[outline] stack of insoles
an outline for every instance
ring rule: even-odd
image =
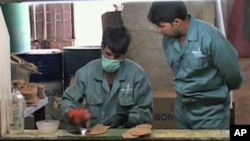
[[[25,83],[22,89],[21,88],[21,92],[25,98],[26,103],[28,107],[31,106],[36,106],[38,102],[37,91],[38,91],[37,88],[37,84],[35,83]]]
[[[46,97],[44,85],[36,83],[30,83],[26,82],[23,80],[14,80],[12,81],[16,81],[18,82],[18,86],[21,93],[25,98],[26,104],[28,107],[31,106],[36,106],[38,103],[40,99],[44,99]]]
[[[110,127],[111,126],[106,126],[102,124],[98,124],[96,125],[85,133],[87,135],[97,135],[106,133]]]
[[[137,126],[132,128],[128,130],[124,133],[122,135],[123,138],[130,139],[137,138],[141,136],[149,135],[152,131],[152,129],[151,131],[152,125],[148,124],[139,124],[141,125],[137,125]]]

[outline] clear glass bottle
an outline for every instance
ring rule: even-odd
[[[26,106],[25,106],[26,104],[24,96],[22,95],[19,89],[18,82],[13,82],[12,84],[13,88],[12,86],[11,100],[10,111],[9,125],[8,129],[9,133],[14,134],[20,133],[24,132],[24,111]]]

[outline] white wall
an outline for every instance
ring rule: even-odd
[[[0,60],[0,68],[1,66],[0,73],[0,102],[1,100],[0,109],[0,126],[1,124],[0,130],[1,128],[0,135],[1,135],[7,132],[7,127],[6,129],[7,121],[7,106],[8,96],[10,96],[11,87],[11,83],[10,58],[10,44],[9,33],[8,33],[4,18],[1,7],[0,8],[0,40],[0,53],[1,51]]]
[[[74,5],[74,21],[75,41],[75,45],[78,46],[83,46],[94,45],[98,46],[101,44],[102,30],[102,22],[101,15],[107,11],[114,11],[114,8],[111,2],[102,2],[98,1],[100,2],[75,2]]]

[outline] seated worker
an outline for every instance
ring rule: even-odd
[[[90,128],[97,124],[101,124],[108,125],[112,128],[130,128],[143,123],[148,123],[152,119],[153,101],[153,92],[151,84],[143,68],[133,61],[124,57],[128,49],[131,39],[131,37],[125,27],[109,27],[105,29],[102,38],[102,57],[99,59],[92,60],[78,70],[75,75],[75,80],[74,84],[68,87],[65,91],[62,97],[62,103],[63,115],[68,119],[70,124],[84,126],[89,119],[89,126]],[[82,100],[86,101],[86,107],[83,107]]]

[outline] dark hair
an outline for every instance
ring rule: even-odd
[[[157,2],[153,2],[150,8],[148,15],[148,20],[153,23],[153,24],[158,25],[162,22],[173,22],[175,18],[185,19],[187,16],[187,11],[186,6],[183,1],[155,1]]]
[[[109,47],[109,49],[113,52],[117,54],[126,54],[127,51],[131,40],[131,37],[129,33],[125,27],[123,26],[119,27],[109,27],[105,28],[104,33],[103,31],[102,42],[102,47]]]

